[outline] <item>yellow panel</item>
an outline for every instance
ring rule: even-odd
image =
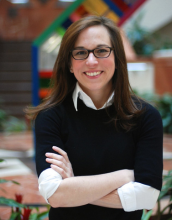
[[[111,19],[116,23],[118,23],[119,19],[120,19],[114,12],[110,11],[106,16],[106,17]]]
[[[87,3],[86,5],[84,1],[83,5],[86,10],[87,11],[91,14],[95,14],[95,12],[93,8]]]
[[[83,2],[83,4],[87,11],[92,14],[102,15],[109,9],[107,5],[101,0],[87,0]]]

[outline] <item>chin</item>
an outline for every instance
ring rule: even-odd
[[[104,89],[100,86],[89,86],[91,87],[86,87],[87,90],[94,91],[100,90]]]

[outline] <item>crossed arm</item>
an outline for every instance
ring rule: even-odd
[[[46,153],[46,161],[51,164],[51,168],[58,172],[62,176],[63,180],[58,188],[52,196],[48,199],[51,206],[54,207],[72,207],[84,205],[89,203],[100,206],[112,208],[122,208],[122,206],[116,189],[131,181],[134,181],[134,175],[133,171],[129,170],[122,170],[104,174],[92,176],[86,176],[74,177],[72,166],[70,162],[66,153],[61,149],[57,147],[53,147],[53,150],[60,154],[59,155],[52,153]]]

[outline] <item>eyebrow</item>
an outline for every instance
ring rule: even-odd
[[[101,47],[105,47],[103,46],[107,47],[111,47],[109,45],[103,44],[99,44],[94,48]],[[86,49],[86,48],[82,46],[78,46],[73,49]]]

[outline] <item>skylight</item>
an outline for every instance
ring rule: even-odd
[[[14,4],[26,4],[30,1],[28,0],[7,0],[10,2]]]

